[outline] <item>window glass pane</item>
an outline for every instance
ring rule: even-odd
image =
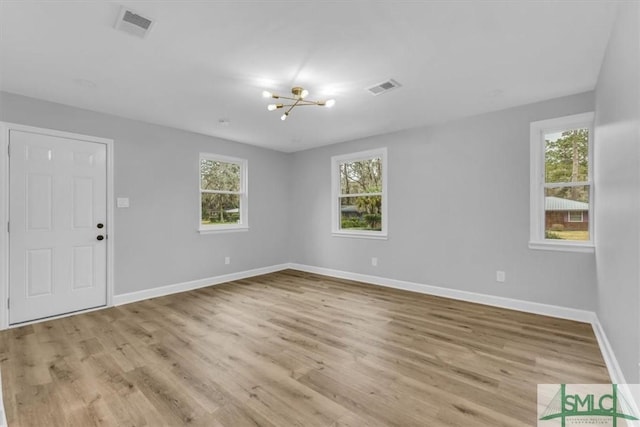
[[[549,133],[545,134],[545,182],[549,183],[558,182],[583,182],[588,181],[588,145],[589,133],[588,129],[575,129],[561,132]]]
[[[575,187],[569,187],[549,188],[545,189],[545,239],[555,240],[556,239],[565,240],[586,241],[590,240],[589,231],[589,186],[579,186]]]
[[[201,193],[202,214],[201,223],[203,225],[238,224],[240,219],[240,195],[234,194]]]
[[[571,222],[583,222],[584,220],[584,216],[582,211],[569,211],[568,214],[568,221]]]
[[[382,161],[380,157],[370,159],[352,162],[340,163],[340,182],[341,194],[376,193],[382,192]]]
[[[241,165],[234,163],[229,163],[211,160],[201,159],[200,165],[201,185],[201,189],[227,191],[240,191],[240,175]]]
[[[381,196],[360,196],[358,197],[346,197],[340,198],[340,229],[345,230],[353,230],[380,231],[382,222],[381,206],[382,200]]]

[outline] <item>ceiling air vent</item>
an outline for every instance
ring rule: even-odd
[[[403,86],[393,79],[388,80],[377,84],[371,87],[367,88],[369,92],[376,96],[394,89]]]
[[[145,38],[152,27],[154,23],[151,19],[144,17],[128,8],[122,7],[115,25],[116,29],[141,38]]]

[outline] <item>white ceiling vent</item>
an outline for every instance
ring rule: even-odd
[[[367,88],[369,92],[376,96],[394,89],[403,86],[396,81],[392,79],[379,83],[371,87]]]
[[[130,9],[123,6],[118,16],[115,26],[116,29],[141,38],[145,38],[152,27],[154,23],[150,18],[144,17]]]

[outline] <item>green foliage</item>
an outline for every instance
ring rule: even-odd
[[[363,212],[369,214],[380,214],[382,201],[381,196],[362,196],[356,198],[355,203],[357,208],[359,212]]]
[[[381,212],[382,201],[382,158],[373,158],[340,164],[340,187],[341,195],[355,195],[351,197],[341,197],[341,207],[352,209],[343,215],[350,215],[342,217],[341,224],[342,229],[380,230],[382,218]]]
[[[381,222],[382,216],[378,213],[369,214],[369,213],[358,212],[354,215],[348,216],[343,216],[341,219],[341,229],[349,229],[370,230],[381,231]]]
[[[560,235],[556,233],[549,231],[545,231],[545,239],[561,239]]]
[[[201,189],[206,190],[236,191],[240,191],[240,172],[241,166],[236,163],[231,163],[202,159],[200,163]]]
[[[382,160],[379,158],[374,158],[360,161],[341,163],[340,168],[341,192],[344,195],[349,194],[382,193]]]
[[[560,136],[552,135],[546,135],[551,138],[545,140],[545,183],[578,182],[588,181],[588,168],[589,140],[588,129],[575,129],[562,132]],[[589,186],[578,186],[576,187],[567,187],[551,188],[546,190],[546,195],[584,202],[588,202]]]
[[[348,218],[343,218],[341,221],[341,229],[364,229],[367,227],[367,223],[360,218],[358,217],[350,217]]]
[[[367,223],[369,228],[373,230],[378,230],[378,232],[381,228],[381,220],[382,216],[378,213],[369,213],[371,214],[366,214],[365,213],[364,218]]]
[[[237,224],[239,220],[239,213],[231,213],[222,211],[222,213],[208,218],[208,222],[211,224]]]
[[[216,191],[225,191],[239,192],[241,188],[241,166],[236,163],[231,163],[202,159],[200,165],[201,190]],[[239,219],[240,197],[238,193],[234,194],[211,192],[201,192],[202,223],[207,224],[222,224],[237,223]]]

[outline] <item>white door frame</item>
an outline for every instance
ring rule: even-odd
[[[113,156],[114,140],[36,127],[4,122],[0,122],[0,273],[0,330],[55,318],[68,316],[68,314],[41,319],[31,322],[26,322],[13,326],[9,325],[8,297],[9,293],[9,234],[8,226],[9,218],[9,158],[8,154],[9,130],[16,130],[90,142],[106,144],[107,163],[106,167],[107,179],[107,220],[108,238],[106,239],[107,247],[106,279],[107,295],[106,307],[113,306],[114,270],[114,202]]]

